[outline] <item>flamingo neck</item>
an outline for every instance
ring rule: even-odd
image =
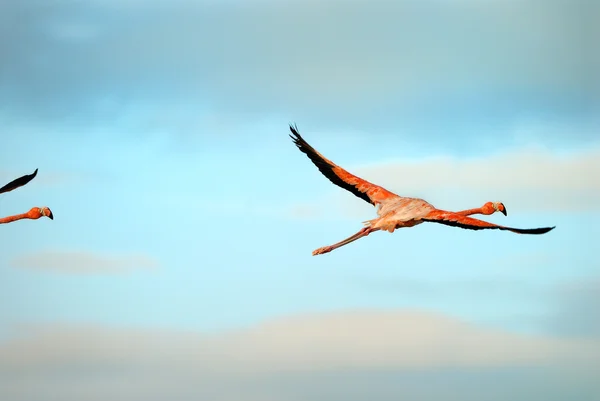
[[[2,218],[0,218],[0,224],[13,222],[18,220],[32,218],[30,217],[29,217],[28,213],[21,213],[23,214],[19,214]]]
[[[482,208],[475,208],[466,210],[460,212],[460,214],[464,216],[468,216],[474,214],[484,214]]]

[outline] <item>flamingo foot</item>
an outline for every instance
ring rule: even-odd
[[[332,246],[324,246],[313,251],[312,254],[313,256],[330,252],[334,249],[333,248]]]

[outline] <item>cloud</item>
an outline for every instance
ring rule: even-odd
[[[523,149],[485,157],[471,158],[437,157],[408,160],[391,161],[359,166],[342,166],[351,172],[373,183],[380,185],[401,196],[424,198],[435,206],[444,209],[480,207],[485,201],[502,201],[506,206],[509,214],[514,211],[568,211],[581,212],[595,210],[600,202],[600,183],[597,178],[600,174],[600,149],[595,148],[580,152],[562,155],[540,149]],[[330,195],[324,195],[325,200],[289,206],[288,214],[296,218],[324,217],[323,213],[332,212],[331,208],[326,209],[321,206],[328,203],[338,204],[339,217],[364,217],[364,202],[340,189]],[[324,154],[335,161],[335,155],[330,155],[326,149],[320,149]]]
[[[158,263],[151,258],[145,255],[134,254],[124,255],[108,255],[100,254],[84,251],[52,251],[48,250],[16,257],[9,262],[12,266],[18,268],[36,269],[66,273],[87,274],[110,273],[121,273],[136,269],[149,269],[157,267]]]
[[[592,361],[596,353],[589,354],[588,344],[535,336],[525,336],[474,325],[438,314],[415,311],[393,311],[358,310],[317,315],[303,315],[276,319],[248,328],[215,334],[115,329],[98,327],[58,326],[21,328],[21,336],[5,342],[2,347],[2,360],[5,365],[24,366],[88,358],[92,361],[116,361],[140,363],[186,362],[202,369],[248,372],[260,372],[349,369],[354,368],[422,368],[526,366],[567,360]]]
[[[548,370],[568,362],[569,372],[556,376],[564,392],[576,380],[590,380],[588,390],[598,395],[600,389],[584,371],[598,362],[598,344],[519,335],[477,326],[440,315],[413,311],[361,311],[282,318],[244,329],[217,334],[184,333],[155,330],[131,330],[84,326],[57,326],[21,328],[13,338],[0,343],[0,396],[4,399],[18,400],[52,396],[62,399],[162,399],[166,396],[181,399],[196,399],[210,396],[211,399],[259,399],[296,400],[304,392],[317,392],[323,386],[339,394],[333,397],[320,394],[316,399],[369,399],[352,394],[353,384],[358,380],[371,389],[368,394],[388,397],[399,389],[383,378],[390,375],[404,383],[405,390],[416,395],[428,392],[432,382],[471,378],[481,375],[502,383],[518,382],[519,373],[543,372],[548,380]],[[456,390],[480,394],[479,400],[492,400],[495,388],[483,390],[472,380],[465,380]],[[516,400],[532,394],[517,385]],[[440,394],[430,394],[418,399],[429,400],[439,399]],[[344,384],[333,377],[356,377]],[[432,379],[414,383],[415,376]],[[387,384],[383,387],[372,385],[382,380]]]
[[[459,159],[455,158],[435,158],[417,161],[402,161],[378,164],[371,166],[358,167],[357,173],[371,175],[376,180],[401,180],[403,185],[415,190],[426,190],[432,187],[442,189],[457,188],[462,189],[483,188],[487,190],[560,190],[571,191],[600,190],[600,183],[595,179],[600,173],[600,148],[563,156],[540,150],[533,149],[512,152],[488,157]]]
[[[5,60],[0,67],[0,85],[3,95],[12,100],[0,109],[7,122],[18,116],[48,120],[102,121],[118,117],[123,109],[151,108],[153,117],[144,117],[136,124],[151,127],[151,120],[184,108],[192,125],[199,109],[225,115],[277,116],[375,132],[404,132],[404,128],[418,121],[426,138],[449,143],[452,132],[448,121],[496,126],[524,116],[554,120],[572,116],[590,118],[597,92],[594,86],[595,59],[591,56],[598,27],[593,21],[595,2],[551,0],[542,7],[534,0],[514,2],[428,1],[406,0],[401,2],[349,0],[317,1],[256,1],[102,2],[56,1],[39,8],[37,0],[3,3],[0,19],[0,48]],[[588,142],[595,138],[593,131],[584,137]]]
[[[552,303],[556,306],[556,311],[547,320],[549,330],[567,337],[578,338],[591,338],[600,339],[600,277],[590,277],[589,279],[565,284],[556,289],[553,293]]]

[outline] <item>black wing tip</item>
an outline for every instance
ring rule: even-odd
[[[554,229],[556,226],[551,227],[547,227],[528,229],[523,229],[508,227],[499,226],[495,225],[490,227],[484,227],[465,224],[458,222],[450,220],[428,219],[422,219],[423,221],[432,222],[455,227],[466,229],[475,230],[492,229],[505,230],[520,234],[533,234],[535,235],[544,234]]]
[[[12,181],[0,188],[0,193],[10,192],[11,191],[23,186],[27,184],[36,177],[38,171],[37,167],[33,173],[24,175]]]
[[[302,151],[306,153],[306,149],[309,149],[314,152],[314,150],[299,133],[295,124],[294,125],[290,124],[289,129],[293,133],[289,135],[290,137],[293,141],[296,146]]]
[[[289,123],[289,128],[292,134],[289,135],[299,150],[308,156],[308,157],[324,176],[330,180],[334,184],[352,193],[358,197],[375,206],[375,204],[366,193],[360,191],[353,185],[346,182],[334,173],[333,170],[336,166],[326,159],[303,138],[298,132],[296,124]]]
[[[513,228],[509,230],[522,234],[544,234],[554,229],[557,226],[552,226],[554,227],[545,227],[529,229],[515,229]]]
[[[289,128],[292,133],[297,136],[300,136],[298,132],[298,129],[296,124],[289,123]]]
[[[534,229],[532,230],[535,230],[535,234],[543,234],[548,232],[557,227],[555,226],[551,227],[546,227]]]
[[[296,124],[293,124],[293,126],[290,122],[289,127],[289,128],[292,134],[290,134],[290,136],[294,141],[296,143],[303,140],[302,136],[299,133]]]

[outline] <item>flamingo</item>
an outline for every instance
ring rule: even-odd
[[[32,207],[28,212],[11,216],[0,218],[0,224],[7,223],[23,219],[38,219],[42,217],[47,217],[53,220],[53,215],[51,211],[48,207]],[[25,185],[31,181],[37,175],[38,169],[37,169],[31,174],[20,177],[10,182],[1,188],[0,189],[0,194],[11,191]]]
[[[473,230],[492,229],[505,230],[521,234],[545,234],[556,227],[550,227],[527,229],[513,228],[494,224],[467,216],[475,214],[490,215],[497,212],[507,215],[506,207],[500,202],[487,202],[481,207],[455,212],[438,209],[423,199],[404,197],[395,194],[380,186],[371,183],[348,172],[323,156],[304,140],[298,132],[297,127],[290,125],[291,137],[296,146],[314,163],[321,173],[334,184],[345,189],[376,207],[379,217],[362,223],[366,226],[353,235],[335,244],[318,248],[312,252],[313,256],[326,253],[364,237],[375,231],[383,230],[392,233],[398,228],[415,226],[424,222],[431,222]]]

